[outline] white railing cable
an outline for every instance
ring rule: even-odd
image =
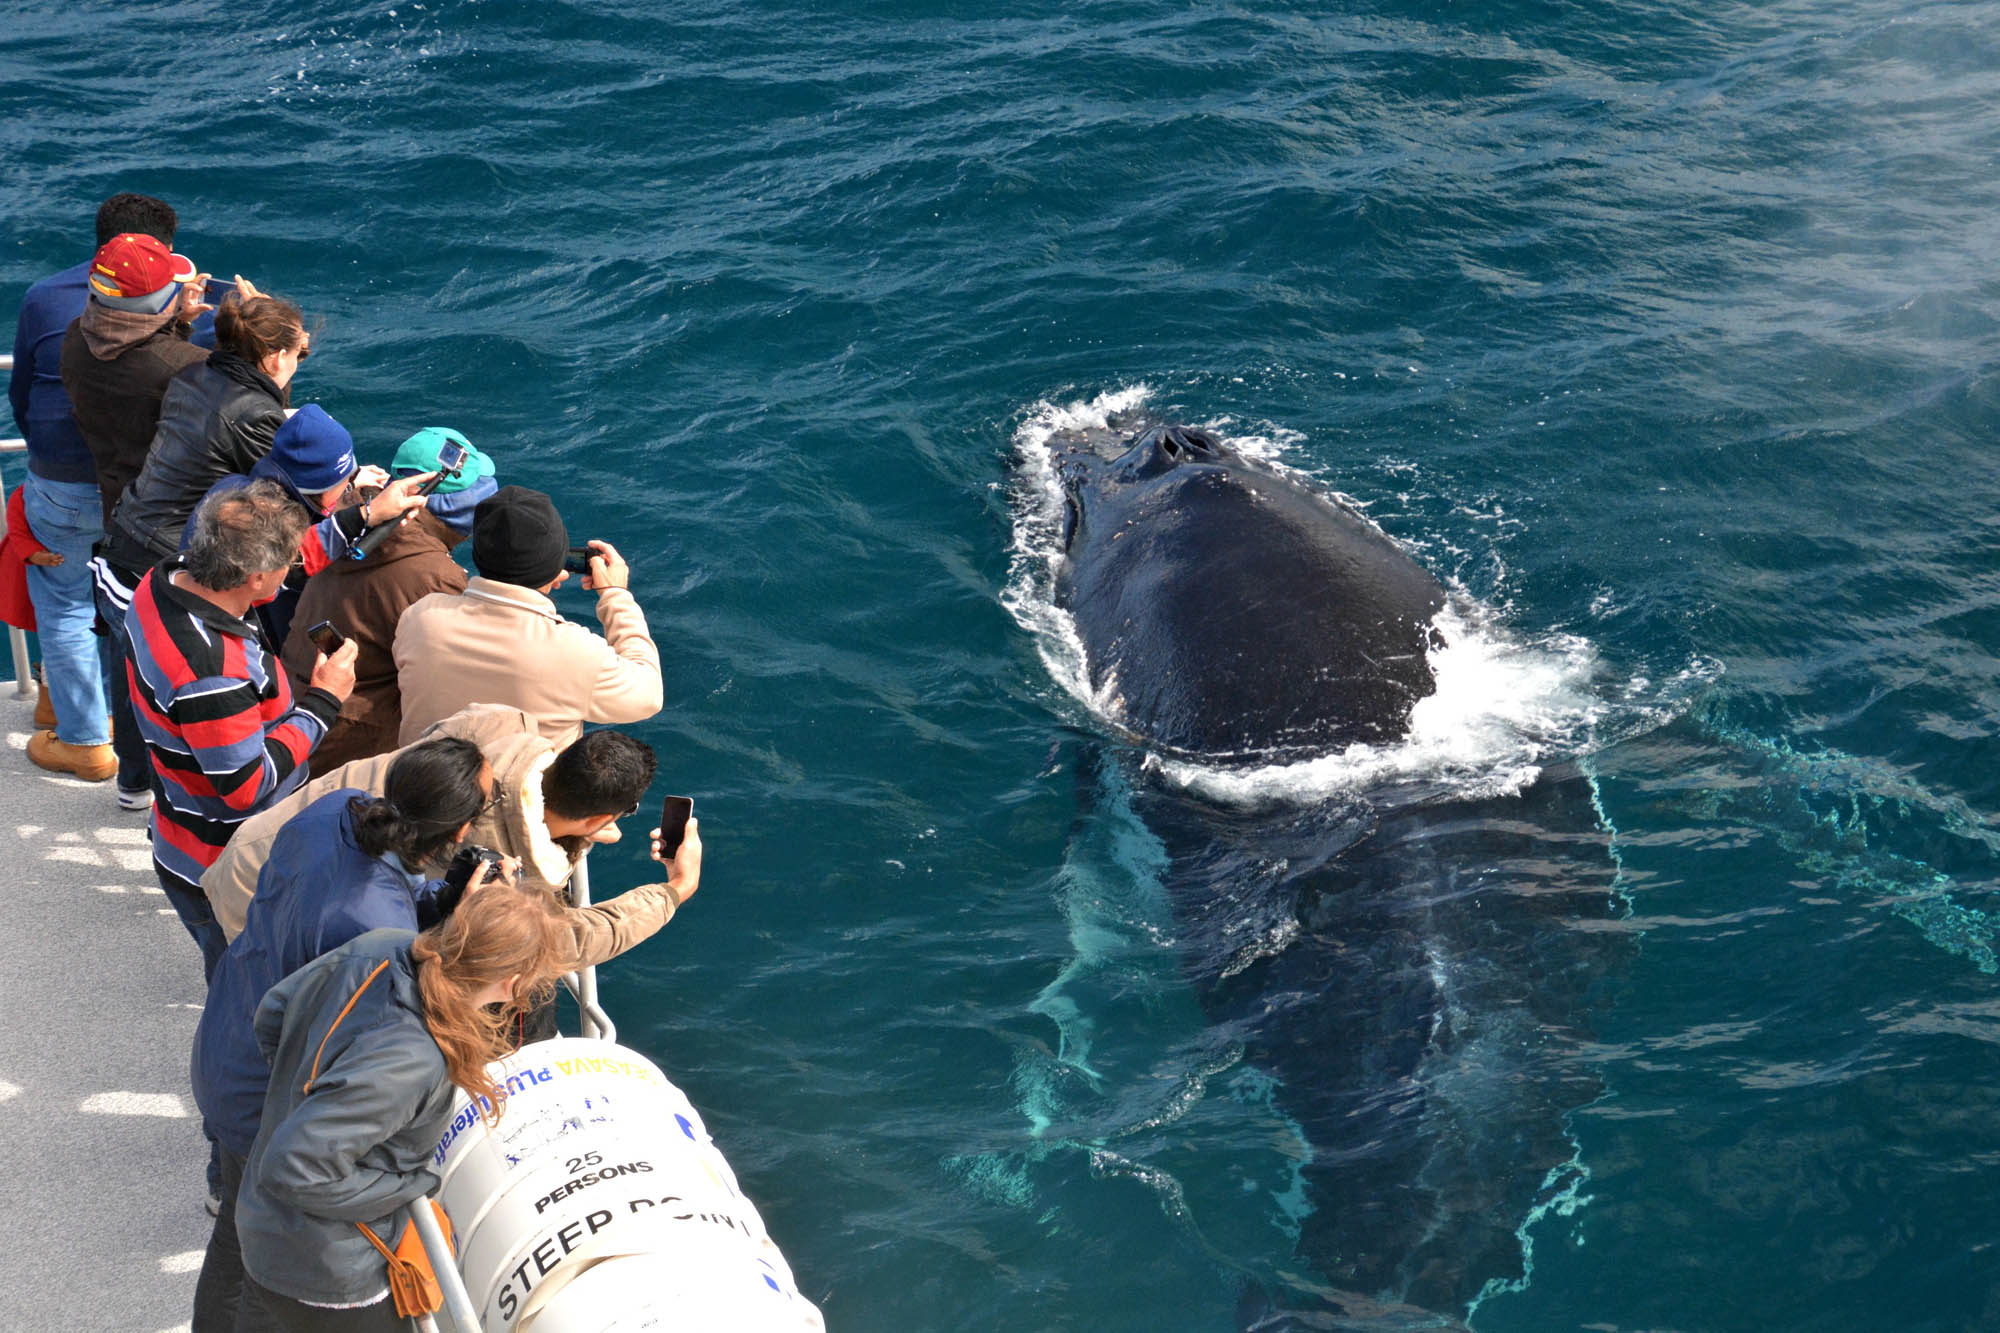
[[[24,452],[26,448],[25,440],[21,438],[0,438],[0,453]],[[0,371],[11,371],[15,363],[12,354],[0,354]],[[16,428],[20,429],[20,423],[16,422]]]

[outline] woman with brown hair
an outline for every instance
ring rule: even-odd
[[[573,935],[548,894],[499,883],[470,893],[448,919],[426,932],[373,931],[312,962],[269,990],[258,1009],[255,1030],[273,1071],[261,1125],[238,1198],[236,1222],[247,1281],[235,1328],[327,1333],[406,1329],[390,1298],[386,1261],[367,1232],[393,1248],[402,1232],[406,1205],[438,1187],[431,1156],[450,1119],[454,1087],[465,1090],[494,1122],[504,1111],[505,1091],[488,1073],[487,1064],[510,1051],[515,1022],[572,965]]]
[[[101,644],[106,700],[111,712],[119,805],[143,810],[152,802],[151,776],[125,687],[125,660],[131,655],[123,620],[134,588],[149,569],[178,552],[184,527],[209,489],[224,475],[246,472],[269,451],[288,404],[290,382],[311,347],[301,311],[292,303],[262,293],[249,281],[239,279],[240,291],[215,310],[216,350],[173,376],[160,399],[157,423],[136,474],[108,508],[101,554],[90,563],[98,616],[109,632]]]
[[[225,475],[246,473],[269,452],[276,432],[285,420],[292,380],[311,347],[300,308],[242,281],[242,293],[230,296],[215,312],[216,350],[204,361],[185,368],[171,380],[160,403],[158,423],[143,463],[107,517],[107,550],[119,565],[141,572],[178,551],[183,528],[202,497]]]

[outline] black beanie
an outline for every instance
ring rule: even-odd
[[[472,560],[481,577],[537,589],[553,580],[562,569],[569,544],[565,525],[549,497],[545,493],[510,484],[478,504],[473,514]]]

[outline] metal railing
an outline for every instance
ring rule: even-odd
[[[16,697],[25,699],[32,696],[30,662],[25,632],[9,625],[8,634]],[[0,438],[0,454],[25,453],[26,441],[20,438]],[[0,354],[0,371],[11,371],[14,364],[12,354]],[[9,492],[5,484],[4,471],[0,471],[0,505],[4,505],[4,499]],[[4,536],[6,531],[4,512],[0,512],[0,536]]]
[[[443,1294],[442,1311],[454,1333],[483,1333],[479,1313],[466,1287],[451,1248],[436,1221],[428,1194],[410,1203],[407,1213],[417,1230]],[[578,1004],[582,1037],[616,1041],[616,1027],[598,1002],[596,967],[590,964],[564,975],[564,982]],[[586,907],[592,903],[586,852],[573,869],[569,884],[571,906]],[[424,1316],[417,1321],[421,1333],[441,1333],[436,1316]]]

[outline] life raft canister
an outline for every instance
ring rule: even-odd
[[[462,1091],[432,1161],[442,1180],[438,1196],[459,1236],[459,1271],[489,1333],[634,1333],[672,1328],[677,1333],[824,1333],[821,1313],[799,1294],[787,1263],[688,1099],[646,1057],[613,1042],[560,1038],[530,1045],[488,1068],[508,1092],[500,1125],[490,1128]]]

